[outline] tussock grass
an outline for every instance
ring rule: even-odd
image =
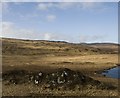
[[[79,87],[76,87],[76,88],[72,90],[66,89],[65,90],[61,88],[61,90],[59,89],[52,89],[54,90],[48,89],[44,89],[43,84],[40,88],[40,86],[36,86],[32,84],[24,84],[20,85],[3,85],[3,96],[7,96],[5,95],[10,96],[44,96],[42,95],[47,96],[47,95],[52,96],[118,96],[118,92],[117,90],[113,90],[99,89],[95,87],[88,86],[87,89],[83,87],[84,88],[79,89]]]

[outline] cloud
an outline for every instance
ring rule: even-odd
[[[60,9],[68,9],[76,6],[78,4],[74,2],[60,2],[62,3],[58,3],[56,7]]]
[[[45,32],[47,33],[42,33],[42,35],[44,38],[42,39],[47,40],[61,41],[60,40],[62,41],[66,39],[65,36],[62,35],[57,33],[49,32],[50,33]]]
[[[79,42],[94,42],[103,41],[105,39],[105,35],[81,35],[79,38]]]
[[[1,37],[14,38],[22,39],[26,39],[37,40],[35,39],[42,40],[56,40],[60,39],[60,35],[56,35],[55,33],[48,33],[40,32],[39,30],[39,32],[32,29],[22,29],[18,28],[15,26],[16,24],[11,22],[5,21],[6,22],[2,22],[2,32],[1,30],[2,35],[0,35]]]
[[[2,13],[2,3],[0,1],[0,13]]]
[[[44,1],[44,3],[42,2],[38,3],[37,9],[43,11],[47,11],[53,9],[58,9],[63,10],[75,8],[84,10],[88,9],[86,10],[100,10],[101,12],[101,10],[106,8],[106,6],[104,6],[104,2],[98,2],[100,3],[94,2],[89,2],[91,1],[95,1],[93,0],[86,0],[86,3],[85,1],[83,2],[78,2],[80,3],[76,2],[72,1],[74,2],[49,2],[45,3]],[[107,7],[109,8],[108,5]]]
[[[60,41],[75,42],[101,42],[99,41],[103,42],[106,38],[105,39],[105,35],[81,35],[77,38],[73,36],[73,37],[68,36],[64,34],[62,35],[58,33],[52,32],[42,32],[38,31],[40,32],[30,29],[21,29],[16,27],[15,24],[16,23],[8,22],[3,22],[2,25],[2,33],[1,37],[13,38],[24,39],[39,40],[47,40]]]
[[[0,2],[1,6],[0,8],[2,8],[0,10],[4,11],[2,12],[5,13],[9,12],[9,3],[7,2],[2,2],[1,4]]]
[[[2,22],[3,29],[8,29],[12,27],[13,25],[13,23],[11,22]]]
[[[5,37],[16,38],[32,38],[33,37],[34,39],[35,34],[33,30],[21,29],[20,29],[16,27],[15,28],[15,24],[11,22],[2,22],[2,33],[1,37]],[[36,33],[36,35],[37,35],[37,34]]]
[[[2,2],[118,2],[120,0],[2,0]]]
[[[13,29],[14,23],[10,22],[6,21],[8,22],[4,21],[6,22],[2,22],[2,32],[1,32],[3,37],[6,36],[6,37],[10,37],[11,35],[15,35],[13,34],[17,31]]]
[[[11,22],[2,22],[2,28],[3,34],[5,34],[9,32],[14,32],[12,29],[14,24]]]
[[[55,20],[56,18],[56,16],[51,14],[52,15],[47,15],[46,18],[49,22],[51,22]]]
[[[50,35],[52,34],[46,33],[44,35],[44,40],[51,40],[52,36]]]
[[[67,9],[73,6],[74,4],[75,3],[65,2],[52,2],[42,3],[40,2],[37,7],[39,10],[46,11],[53,8],[62,9]]]
[[[98,6],[99,5],[94,2],[82,2],[81,5],[82,9],[86,9],[93,8]]]
[[[41,10],[47,10],[52,7],[53,7],[53,3],[39,3],[38,5],[38,9]]]

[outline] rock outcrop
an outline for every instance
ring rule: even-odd
[[[34,83],[34,84],[39,86],[40,84],[44,84],[48,85],[47,88],[51,88],[64,87],[68,87],[66,88],[72,87],[72,88],[76,86],[76,85],[83,86],[89,85],[93,86],[97,86],[99,88],[104,87],[104,88],[108,87],[106,86],[102,83],[97,80],[95,80],[90,77],[85,75],[80,72],[71,70],[67,68],[62,68],[64,69],[58,69],[57,71],[49,73],[38,72],[32,73],[34,72],[29,72],[22,70],[17,70],[9,71],[3,74],[3,81],[8,81],[6,82],[10,84],[14,84],[16,85],[22,83]]]

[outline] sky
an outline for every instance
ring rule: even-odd
[[[72,43],[81,43],[86,42],[84,43],[105,42],[112,42],[117,43],[118,41],[118,3],[116,2],[2,2],[2,33],[1,37],[14,38],[21,39],[42,40],[62,41],[66,41]]]

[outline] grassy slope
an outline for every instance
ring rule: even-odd
[[[57,55],[77,55],[94,54],[113,54],[117,52],[117,45],[115,44],[109,44],[105,45],[99,44],[92,45],[94,44],[89,45],[85,44],[74,44],[65,42],[61,42],[45,41],[38,41],[24,40],[8,39],[2,39],[3,45],[3,54],[8,54],[6,55],[10,54],[15,55],[13,54],[22,55],[44,55],[48,54]],[[113,51],[110,51],[111,50]]]
[[[93,44],[89,45],[85,44],[75,44],[63,42],[42,41],[21,40],[11,39],[2,39],[2,46],[3,60],[3,71],[7,69],[8,68],[4,68],[4,67],[9,66],[20,67],[27,67],[35,65],[38,66],[56,67],[72,67],[80,69],[84,69],[83,70],[87,68],[90,72],[90,68],[92,68],[94,70],[95,67],[95,70],[101,68],[102,68],[106,65],[105,64],[112,66],[116,63],[117,63],[117,55],[116,53],[117,49],[117,45],[113,44],[110,44],[109,47],[103,48],[105,47],[101,47],[101,44],[95,44],[93,47]],[[80,66],[82,65],[87,65],[85,66]],[[101,65],[102,66],[97,66],[97,65]],[[76,66],[73,66],[74,65]]]

